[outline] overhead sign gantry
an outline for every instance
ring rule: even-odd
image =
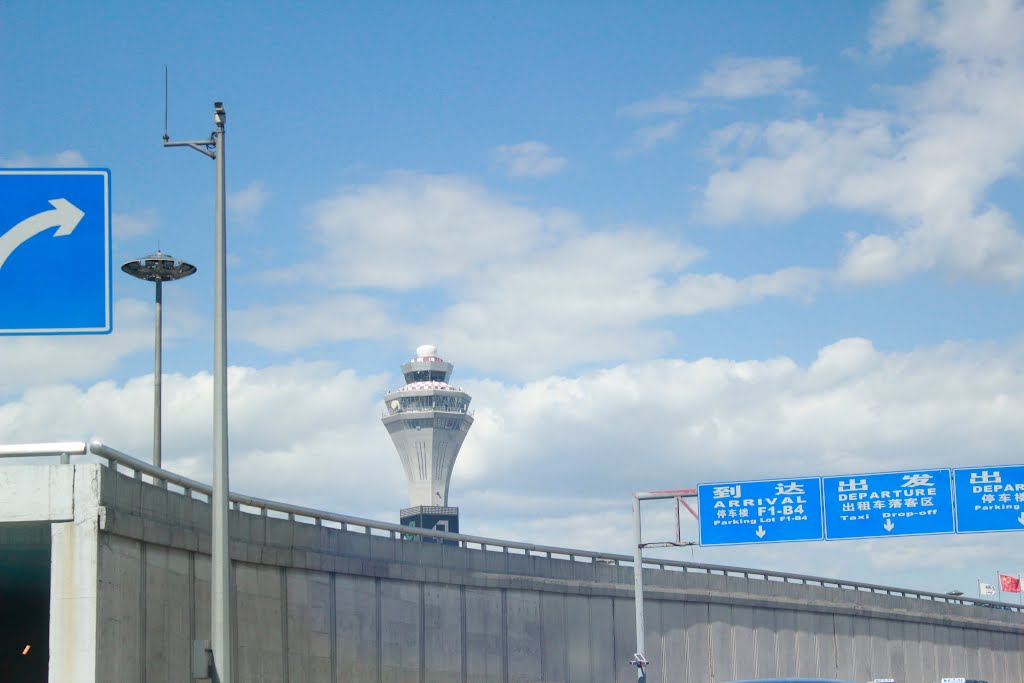
[[[822,477],[705,483],[697,487],[699,515],[699,543],[706,546],[821,540],[829,541],[883,537],[1024,530],[1024,465],[953,469],[930,469]]]
[[[851,475],[705,483],[693,489],[633,493],[636,651],[630,663],[637,667],[638,683],[645,683],[648,661],[644,655],[643,552],[644,547],[694,545],[681,541],[677,507],[681,505],[694,512],[684,499],[698,497],[699,545],[713,546],[823,540],[827,541],[883,537],[1024,530],[1024,465],[949,469],[929,469]],[[677,505],[676,542],[642,542],[640,501],[675,498]],[[963,683],[964,679],[943,679],[943,683]],[[886,683],[892,679],[876,679],[875,683]]]

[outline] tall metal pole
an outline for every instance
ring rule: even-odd
[[[190,147],[214,159],[216,163],[215,196],[215,264],[214,383],[213,475],[211,503],[212,521],[211,570],[211,647],[213,657],[212,676],[213,683],[235,683],[232,662],[232,625],[234,621],[230,600],[231,578],[229,519],[227,376],[226,248],[225,145],[225,111],[221,102],[214,102],[214,120],[216,127],[209,140],[172,142],[164,129],[164,147],[184,146]]]
[[[138,279],[155,283],[154,405],[153,446],[152,456],[154,467],[162,467],[162,283],[166,281],[170,282],[188,277],[196,272],[195,266],[158,251],[153,254],[126,262],[121,266],[124,272]],[[158,485],[166,488],[166,482],[161,480]]]
[[[642,657],[645,650],[644,625],[642,547],[640,499],[635,495],[632,500],[634,524],[634,576],[635,594],[634,598],[635,608],[636,636],[636,654]],[[636,662],[637,668],[637,679],[639,683],[646,683],[646,674],[645,667],[642,662]]]
[[[162,280],[157,279],[155,283],[155,350],[154,373],[154,418],[153,441],[153,466],[160,468],[162,464],[162,355]]]
[[[217,128],[213,135],[216,145],[215,264],[214,395],[213,491],[212,500],[212,609],[211,642],[214,659],[214,683],[233,683],[231,628],[233,621],[230,597],[230,554],[228,524],[229,512],[227,394],[226,242],[225,161],[225,114],[222,104],[218,102],[215,106],[215,121]]]

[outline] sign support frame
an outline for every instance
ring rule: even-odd
[[[647,683],[646,670],[649,661],[644,657],[645,644],[645,631],[643,588],[643,560],[642,551],[644,547],[682,547],[695,545],[695,542],[680,542],[678,507],[680,502],[693,512],[689,505],[682,503],[682,499],[697,497],[697,489],[644,492],[634,492],[632,496],[633,526],[634,537],[633,548],[634,598],[636,633],[636,650],[630,663],[637,667],[637,683]],[[664,499],[677,499],[677,524],[675,541],[649,543],[642,543],[641,500],[662,500]]]

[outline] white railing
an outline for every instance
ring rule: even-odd
[[[21,444],[5,445],[0,445],[0,458],[59,456],[62,464],[69,464],[71,455],[83,455],[87,452],[85,442],[58,442],[54,443]]]

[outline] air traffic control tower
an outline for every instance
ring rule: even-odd
[[[408,484],[410,507],[401,510],[401,524],[444,531],[459,532],[458,507],[448,507],[449,483],[456,459],[474,419],[469,412],[471,396],[448,383],[454,365],[438,357],[436,346],[424,345],[416,348],[416,357],[400,366],[407,384],[385,396],[386,413],[382,418],[401,459]]]

